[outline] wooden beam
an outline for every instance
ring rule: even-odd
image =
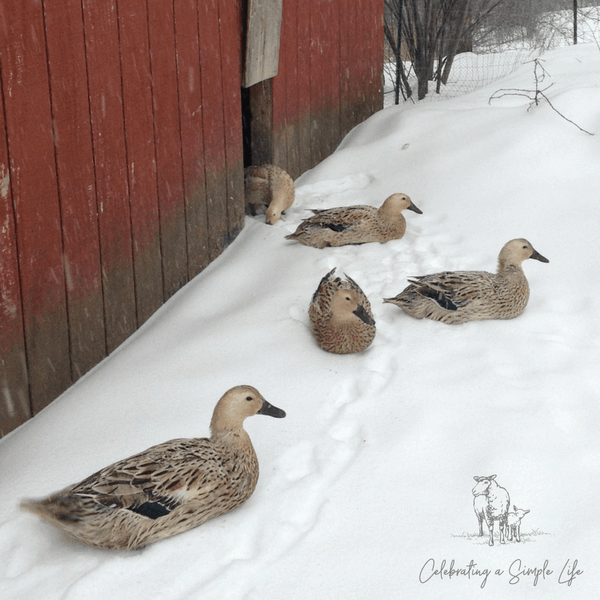
[[[249,87],[259,82],[276,76],[278,72],[280,37],[282,17],[282,0],[248,0],[245,61],[243,87]]]

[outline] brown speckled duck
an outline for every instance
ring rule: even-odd
[[[310,328],[319,346],[324,350],[338,354],[356,353],[364,350],[370,345],[376,334],[376,328],[369,301],[357,283],[346,275],[347,282],[334,276],[335,268],[325,275],[322,279],[312,299],[309,309]]]
[[[266,205],[265,221],[269,224],[275,224],[281,217],[282,213],[293,204],[295,197],[295,190],[294,183],[290,175],[283,169],[274,165],[267,164],[260,166],[251,166],[244,169],[245,181],[245,202],[249,206],[252,215],[256,215],[257,207]]]
[[[408,209],[422,215],[422,211],[415,206],[406,194],[397,193],[388,197],[379,209],[366,205],[362,205],[321,210],[313,210],[314,215],[301,223],[293,234],[287,235],[286,239],[295,240],[302,244],[320,249],[328,247],[369,243],[374,242],[385,243],[391,240],[403,238],[407,225],[401,211]]]
[[[499,255],[497,273],[493,274],[485,271],[471,271],[443,272],[409,279],[410,285],[394,298],[388,298],[383,300],[401,307],[407,314],[419,319],[426,318],[450,324],[460,324],[472,320],[495,319],[510,319],[518,316],[525,310],[529,297],[529,286],[520,264],[525,260],[531,258],[548,264],[549,260],[539,254],[526,239],[514,239],[505,244]]]
[[[23,501],[21,507],[45,519],[71,536],[87,544],[106,549],[135,549],[188,530],[239,506],[253,494],[259,475],[259,466],[250,438],[243,428],[244,419],[255,414],[285,417],[285,412],[269,404],[254,387],[245,385],[232,388],[224,394],[215,407],[210,427],[211,438],[174,439],[106,467],[82,481],[44,499]]]

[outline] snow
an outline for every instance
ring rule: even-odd
[[[195,599],[236,600],[408,598],[563,598],[568,591],[580,598],[594,598],[600,583],[597,555],[600,526],[595,516],[600,470],[598,366],[600,362],[600,297],[597,277],[600,170],[600,50],[591,44],[552,50],[544,56],[549,99],[561,113],[595,135],[587,135],[562,118],[545,102],[530,108],[526,97],[511,95],[487,102],[498,89],[534,89],[533,64],[525,64],[506,78],[470,94],[442,102],[394,107],[381,111],[351,132],[333,155],[297,180],[297,202],[275,226],[265,226],[264,217],[247,218],[245,229],[224,254],[168,302],[135,335],[40,414],[0,442],[0,595],[3,600]],[[287,411],[285,420],[257,416],[245,421],[262,469],[255,495],[240,508],[191,531],[132,553],[101,551],[69,542],[51,527],[18,508],[19,499],[49,494],[116,460],[172,438],[205,436],[216,400],[231,386],[253,384],[271,403]],[[524,268],[532,293],[525,313],[515,320],[472,322],[458,326],[415,320],[381,299],[401,292],[408,276],[448,269],[494,270],[500,247],[515,237],[525,237],[551,262],[525,261]],[[387,243],[317,250],[284,240],[311,208],[382,202],[391,192],[407,192],[424,214],[405,213],[409,225],[404,239]],[[373,345],[362,354],[339,356],[320,351],[308,330],[308,303],[321,277],[334,266],[357,281],[371,300],[378,328]],[[510,492],[511,503],[531,511],[522,521],[522,542],[490,545],[478,535],[472,493],[474,475],[492,475]]]

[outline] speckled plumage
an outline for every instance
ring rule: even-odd
[[[293,180],[289,174],[283,169],[274,165],[267,164],[259,166],[251,166],[244,169],[245,181],[245,202],[250,209],[252,216],[256,214],[257,207],[266,205],[265,221],[269,224],[274,224],[281,218],[281,214],[293,204],[295,197],[295,189]]]
[[[471,271],[443,272],[409,279],[410,284],[397,297],[384,299],[384,302],[393,303],[415,318],[426,318],[451,324],[460,324],[471,320],[494,319],[510,319],[518,316],[525,310],[529,297],[529,286],[522,269],[521,263],[529,257],[544,262],[550,262],[537,252],[526,239],[516,239],[508,242],[499,253],[497,274],[493,274],[485,271]]]
[[[365,350],[375,338],[376,328],[369,301],[357,283],[345,274],[347,281],[334,276],[335,268],[323,277],[313,296],[309,309],[310,328],[319,346],[326,351],[338,354],[343,354],[359,352]]]
[[[415,206],[407,195],[398,193],[388,197],[379,209],[371,206],[362,205],[321,210],[313,210],[314,215],[301,223],[293,234],[287,235],[286,239],[294,240],[305,245],[319,248],[376,242],[383,243],[404,237],[406,226],[406,222],[401,211],[408,209],[420,214],[423,212]]]
[[[252,386],[237,386],[226,392],[216,405],[211,422],[211,437],[171,440],[113,464],[95,473],[84,480],[44,499],[23,501],[21,507],[45,519],[71,536],[87,544],[106,549],[135,549],[188,530],[239,506],[251,496],[257,483],[259,472],[258,461],[249,437],[243,428],[244,419],[255,414],[264,414],[280,418],[285,416],[285,412],[271,405]]]

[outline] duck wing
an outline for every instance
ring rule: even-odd
[[[494,293],[494,284],[495,278],[493,274],[482,271],[447,271],[439,273],[408,278],[416,292],[422,296],[430,298],[446,310],[455,311],[476,300],[480,300]]]
[[[91,510],[123,508],[151,519],[155,519],[165,516],[184,503],[187,498],[202,496],[227,482],[227,476],[222,457],[213,447],[207,438],[174,440],[161,444],[103,469],[57,495],[66,500],[70,498],[69,506],[70,520],[77,520],[77,512],[85,513]]]
[[[363,222],[374,215],[372,214],[377,211],[372,207],[364,205],[357,205],[359,206],[332,208],[334,209],[313,210],[314,215],[304,221],[307,225],[328,228],[336,232],[344,232],[361,226]]]

